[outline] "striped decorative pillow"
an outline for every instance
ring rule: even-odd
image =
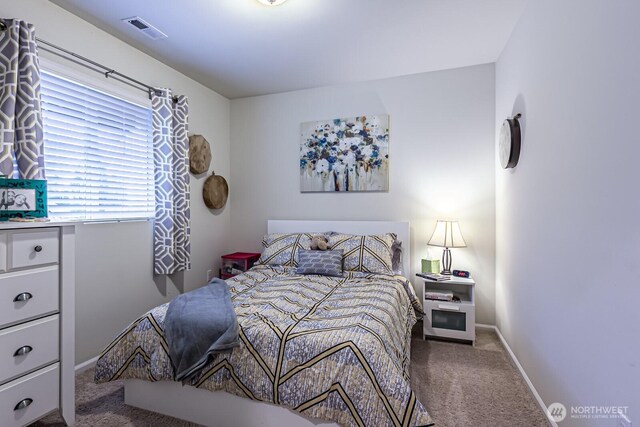
[[[309,274],[329,276],[342,276],[342,250],[329,250],[325,251],[319,250],[307,250],[301,249],[299,252],[299,260],[298,267],[296,271],[299,274]]]
[[[343,250],[343,269],[346,271],[353,271],[388,274],[393,274],[392,263],[392,247],[393,243],[396,239],[396,235],[392,233],[385,233],[387,234],[360,236],[356,235],[338,234],[331,235],[329,238],[329,246],[331,250]]]
[[[303,233],[284,234],[282,233],[273,233],[265,235],[262,243],[264,248],[257,264],[278,265],[294,267],[298,265],[298,251],[301,249],[310,249],[312,234]]]

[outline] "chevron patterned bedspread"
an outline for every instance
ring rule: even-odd
[[[191,385],[212,391],[220,390],[251,399],[284,406],[309,416],[334,421],[345,426],[420,426],[432,424],[431,418],[410,388],[409,371],[411,329],[416,320],[414,309],[420,306],[407,280],[401,276],[348,272],[343,277],[309,276],[296,275],[295,268],[260,265],[228,281],[240,327],[241,346],[228,353],[221,353],[192,380]],[[95,382],[134,378],[153,381],[174,380],[174,371],[169,358],[162,327],[168,303],[153,309],[127,327],[104,351],[97,362]]]

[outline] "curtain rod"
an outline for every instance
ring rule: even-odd
[[[36,40],[43,50],[47,51],[60,57],[83,66],[93,71],[103,74],[105,78],[112,78],[121,82],[148,93],[150,100],[153,93],[160,95],[162,90],[146,84],[119,72],[112,68],[104,65],[54,44],[40,38],[36,37]],[[8,28],[4,20],[0,20],[0,31],[4,31]],[[177,97],[173,96],[173,101],[177,102]],[[63,55],[60,52],[73,58],[70,58]],[[50,49],[58,51],[56,52]]]

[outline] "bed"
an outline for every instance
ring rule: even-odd
[[[186,385],[173,381],[173,372],[162,330],[167,304],[154,308],[127,327],[103,352],[96,365],[96,382],[125,380],[125,400],[127,404],[207,425],[226,426],[308,426],[312,425],[375,426],[399,426],[432,425],[430,417],[411,389],[409,380],[410,338],[419,303],[408,280],[401,275],[360,272],[345,272],[342,277],[297,274],[295,267],[276,265],[258,265],[247,272],[227,280],[240,327],[241,345],[231,352],[218,355]],[[328,232],[359,234],[394,233],[409,247],[409,223],[403,222],[268,221],[268,233]],[[403,255],[404,268],[409,271],[410,256],[407,249]]]

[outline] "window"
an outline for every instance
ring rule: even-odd
[[[41,85],[46,177],[48,182],[48,207],[50,216],[61,219],[129,219],[154,217],[154,176],[151,109],[125,100],[43,70]]]

